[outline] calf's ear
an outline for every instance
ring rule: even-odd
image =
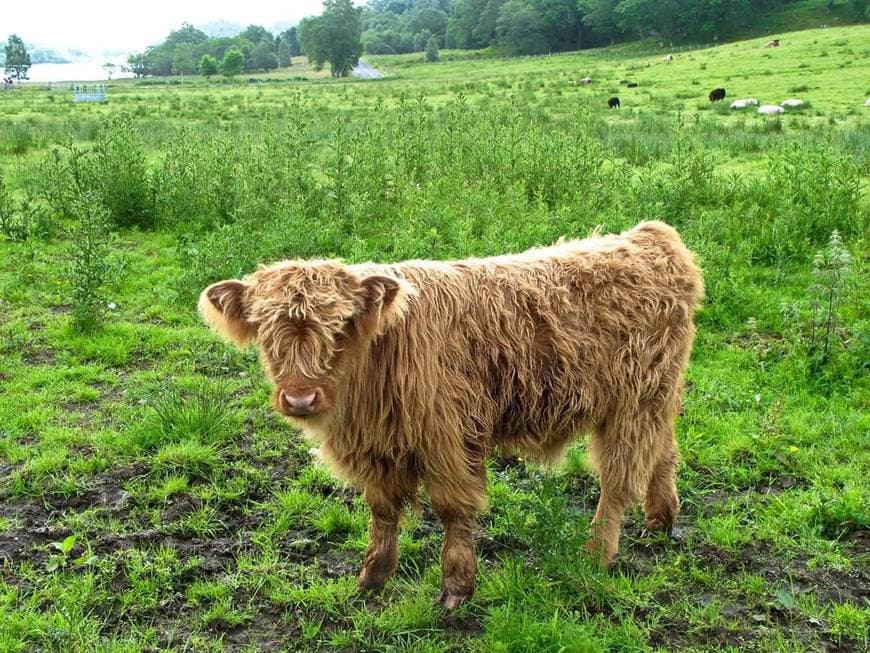
[[[380,335],[403,319],[407,312],[411,298],[416,294],[416,290],[412,284],[406,280],[389,276],[375,275],[363,278],[361,284],[365,300],[364,317],[372,320],[375,335]]]
[[[256,334],[256,326],[248,320],[246,298],[249,285],[237,280],[227,280],[211,285],[202,292],[199,301],[198,307],[204,321],[209,327],[224,338],[240,347],[244,347],[252,342]]]

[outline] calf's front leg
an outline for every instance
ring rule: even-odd
[[[364,498],[371,511],[370,528],[370,538],[357,584],[361,590],[380,591],[396,569],[399,555],[398,544],[398,521],[405,503],[411,498],[416,488],[416,479],[402,477],[392,479],[388,482],[366,483],[364,490]]]
[[[473,517],[439,513],[445,528],[444,542],[442,549],[442,589],[437,600],[446,610],[451,611],[474,593],[477,564],[473,532],[475,521]]]
[[[482,467],[474,473],[458,474],[447,482],[435,482],[429,479],[427,483],[432,504],[445,529],[442,551],[442,590],[437,600],[446,610],[451,611],[474,593],[477,568],[474,538],[477,511],[482,509],[486,501],[486,470]]]

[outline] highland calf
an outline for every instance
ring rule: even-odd
[[[703,289],[700,273],[675,230],[661,222],[647,222],[619,235],[595,236],[512,255],[448,262],[423,261],[350,265],[328,260],[294,260],[263,267],[243,279],[218,282],[203,291],[199,306],[206,323],[238,346],[256,345],[274,389],[273,406],[304,432],[336,474],[362,490],[371,510],[370,539],[358,581],[361,589],[380,589],[396,569],[398,557],[398,519],[422,485],[444,526],[441,604],[450,611],[475,590],[475,518],[487,503],[486,458],[495,451],[517,452],[545,464],[558,461],[574,438],[591,432],[590,457],[600,477],[601,494],[587,547],[605,565],[616,555],[624,510],[642,500],[648,530],[670,529],[680,508],[674,479],[677,455],[673,424],[680,410],[682,386],[694,334],[693,318]]]

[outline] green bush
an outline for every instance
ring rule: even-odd
[[[72,318],[74,327],[84,331],[95,328],[102,323],[106,307],[105,287],[113,271],[117,269],[112,258],[114,244],[107,211],[102,206],[94,195],[86,194],[75,206],[78,222],[69,234],[68,257],[68,282],[71,288],[71,298],[73,306]]]
[[[93,156],[88,160],[90,164],[90,188],[98,194],[112,221],[119,227],[151,227],[154,222],[154,198],[142,138],[131,115],[127,113],[120,113],[109,117],[101,124],[94,147]]]

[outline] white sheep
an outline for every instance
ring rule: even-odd
[[[757,112],[760,114],[771,115],[778,115],[784,113],[785,110],[780,106],[774,105],[763,105],[758,108]]]
[[[801,99],[790,98],[792,99],[787,99],[782,102],[780,106],[788,108],[796,108],[801,107],[804,103]]]
[[[753,98],[748,98],[746,99],[739,99],[732,102],[730,106],[731,109],[743,109],[750,106],[758,106],[758,101]]]

